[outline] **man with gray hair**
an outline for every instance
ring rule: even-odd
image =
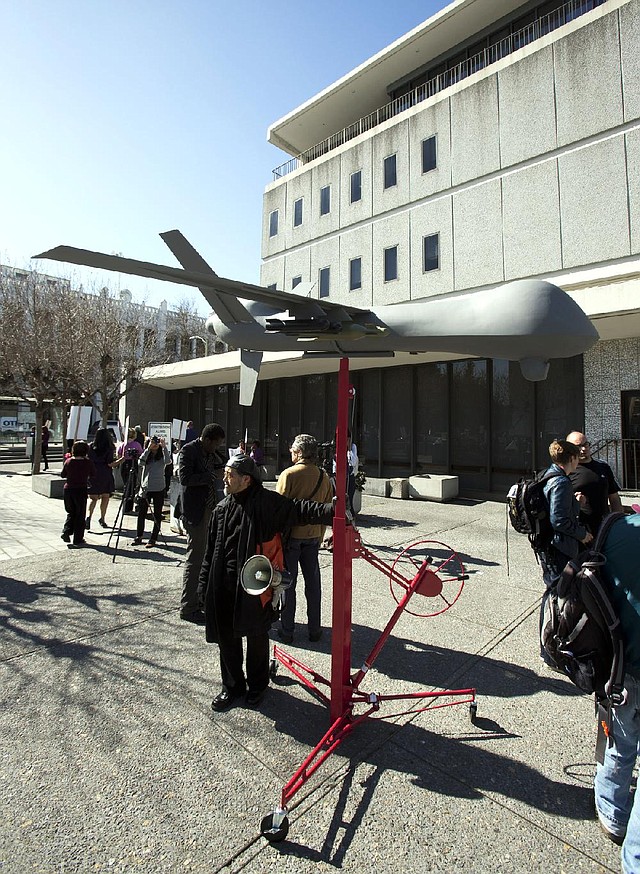
[[[292,643],[295,625],[296,601],[296,583],[299,564],[305,583],[305,595],[307,606],[308,634],[310,641],[317,642],[322,636],[321,617],[321,585],[318,553],[324,530],[322,524],[294,525],[285,548],[285,562],[292,579],[291,585],[287,591],[281,613],[281,627],[277,634],[284,643]],[[290,498],[312,500],[327,504],[332,500],[333,492],[330,479],[325,472],[316,465],[317,453],[317,442],[312,435],[301,434],[295,437],[290,449],[293,464],[280,474],[276,487],[277,492]]]

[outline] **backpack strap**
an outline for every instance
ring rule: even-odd
[[[322,468],[320,468],[319,473],[319,477],[315,487],[307,499],[307,500],[311,500],[318,490],[322,482],[324,472]]]
[[[602,549],[609,532],[614,524],[626,515],[624,512],[616,512],[614,513],[610,513],[604,517],[604,519],[597,533],[593,549],[594,552],[600,552]]]

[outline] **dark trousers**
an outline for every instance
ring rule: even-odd
[[[140,538],[144,533],[146,515],[151,504],[153,505],[154,524],[150,540],[155,542],[159,534],[164,501],[164,491],[158,492],[147,492],[145,496],[139,496],[138,501],[137,532],[137,537]]]
[[[64,504],[67,515],[63,529],[63,534],[73,537],[73,542],[77,544],[84,540],[86,508],[87,502],[87,488],[73,488],[65,487],[63,491]]]
[[[223,687],[237,694],[246,688],[251,692],[261,692],[269,685],[270,640],[267,631],[246,637],[246,680],[243,668],[243,638],[225,632],[220,635],[219,643],[221,675]]]
[[[296,608],[296,587],[298,568],[299,563],[304,580],[307,610],[308,630],[310,634],[317,634],[321,629],[321,581],[318,557],[319,543],[318,538],[308,539],[302,539],[290,538],[285,553],[285,563],[292,579],[291,586],[285,592],[285,598],[281,613],[281,620],[282,630],[289,635],[294,632]]]
[[[47,457],[48,445],[47,443],[42,443],[41,448],[41,458],[44,464],[44,469],[47,470],[49,466]]]
[[[207,545],[209,523],[211,516],[212,510],[205,508],[204,514],[198,525],[191,525],[182,517],[182,523],[187,533],[187,543],[183,576],[183,589],[181,603],[181,612],[185,614],[193,613],[201,609],[199,597],[197,592],[200,573]]]

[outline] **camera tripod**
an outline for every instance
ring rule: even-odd
[[[125,512],[125,508],[133,502],[135,492],[139,477],[139,465],[137,457],[131,458],[132,466],[126,481],[124,490],[107,544],[107,546],[111,546],[111,541],[115,533],[116,539],[112,563],[115,563],[115,559],[118,552],[119,540],[122,532],[122,528]],[[152,511],[153,519],[158,526],[158,538],[161,538],[164,546],[167,547],[167,542],[161,528],[162,516],[156,517],[155,512]],[[153,504],[147,502],[149,509]]]

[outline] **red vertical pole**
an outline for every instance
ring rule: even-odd
[[[341,358],[338,381],[338,417],[336,435],[336,505],[333,526],[333,596],[330,718],[332,723],[343,714],[351,698],[351,691],[349,681],[351,666],[352,575],[352,556],[347,544],[346,529],[347,450],[348,411],[350,394],[349,377],[349,363],[347,358]]]

